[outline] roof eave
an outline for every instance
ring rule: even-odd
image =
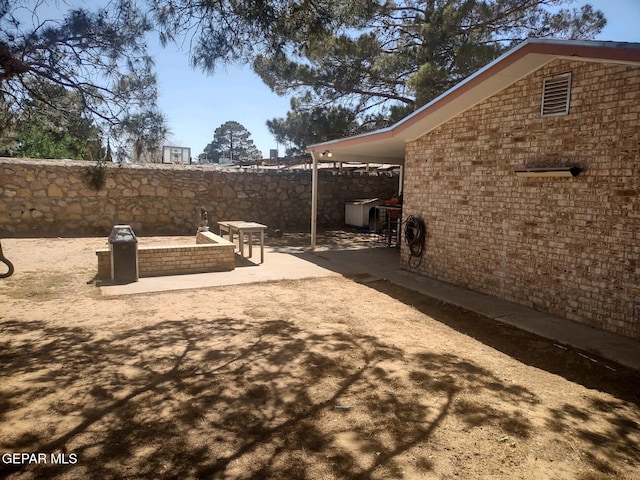
[[[358,145],[374,142],[394,142],[399,144],[418,137],[448,120],[452,115],[460,113],[508,86],[556,58],[573,58],[586,61],[598,61],[639,65],[640,61],[640,43],[634,43],[603,41],[580,41],[531,38],[518,45],[422,107],[390,127],[359,135],[310,145],[307,150],[314,155],[325,150],[350,149]],[[432,117],[427,126],[423,125],[426,117]],[[476,95],[469,95],[472,89],[477,89]],[[440,118],[434,114],[439,111],[443,112]],[[481,88],[484,83],[486,92]],[[495,84],[491,85],[492,79]],[[449,106],[448,111],[444,108]]]

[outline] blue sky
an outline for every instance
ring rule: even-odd
[[[160,92],[159,106],[166,115],[172,133],[168,143],[177,146],[191,147],[191,157],[196,158],[213,138],[214,129],[229,120],[235,120],[246,127],[259,150],[267,157],[270,149],[278,148],[283,153],[284,146],[278,146],[266,126],[266,120],[278,117],[284,117],[289,109],[289,99],[272,93],[248,67],[232,66],[220,69],[212,76],[190,69],[186,54],[173,47],[163,48],[154,49]],[[609,24],[597,38],[601,40],[640,42],[640,0],[589,0],[595,8],[603,11]],[[579,5],[588,2],[575,2]]]
[[[275,95],[248,66],[231,66],[218,68],[213,76],[190,68],[187,54],[169,46],[163,49],[159,47],[154,53],[160,96],[158,102],[160,108],[166,116],[171,134],[167,142],[173,146],[191,147],[191,156],[195,159],[213,139],[215,129],[227,121],[234,120],[240,123],[250,132],[255,144],[265,157],[269,157],[269,150],[278,148],[275,140],[266,127],[266,120],[278,117],[284,117],[289,109],[289,98]]]

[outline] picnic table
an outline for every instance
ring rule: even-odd
[[[239,249],[242,258],[245,258],[244,253],[244,242],[245,238],[248,238],[249,252],[248,258],[252,258],[253,233],[260,233],[260,263],[264,263],[264,232],[267,227],[268,226],[254,222],[238,221],[219,221],[218,224],[220,231],[220,236],[224,238],[224,233],[227,233],[230,242],[234,243],[234,233],[237,233],[239,238]]]

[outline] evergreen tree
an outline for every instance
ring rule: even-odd
[[[227,121],[216,129],[214,133],[213,141],[206,146],[202,155],[199,157],[208,163],[220,163],[222,159],[238,165],[242,161],[258,160],[262,156],[254,144],[249,131],[242,125],[235,121]]]
[[[292,110],[288,112],[285,118],[276,118],[267,121],[267,126],[270,132],[280,144],[288,145],[286,155],[291,157],[305,154],[307,146],[311,144],[335,139],[347,135],[352,135],[360,132],[360,126],[353,111],[340,107],[326,107],[300,108],[294,101]]]
[[[85,8],[70,8],[57,14],[60,18],[45,18],[43,10],[49,6],[46,1],[38,2],[27,0],[0,0],[0,103],[7,108],[0,109],[0,124],[7,124],[11,117],[22,117],[29,105],[38,103],[49,111],[58,110],[61,115],[76,115],[62,109],[60,103],[52,102],[48,92],[54,86],[73,93],[82,107],[82,118],[92,118],[106,136],[127,131],[123,127],[136,116],[155,109],[157,94],[156,80],[152,68],[153,62],[147,51],[145,36],[152,28],[152,24],[134,1],[126,0],[108,0],[105,6],[91,11]],[[31,125],[27,130],[39,129],[37,125]],[[1,143],[10,144],[5,138]]]
[[[98,157],[101,151],[100,132],[92,118],[87,113],[78,95],[58,85],[47,83],[40,86],[41,91],[46,94],[47,102],[32,98],[24,102],[22,110],[13,114],[7,128],[0,130],[0,144],[4,145],[2,155],[17,156],[37,158],[59,158],[84,159]]]
[[[528,37],[549,37],[585,40],[596,35],[606,23],[602,13],[587,5],[577,8],[566,8],[573,0],[352,0],[348,2],[329,0],[221,0],[201,3],[190,0],[154,0],[153,10],[167,40],[188,32],[194,35],[191,57],[193,65],[213,72],[218,65],[236,61],[252,62],[254,69],[269,87],[277,93],[311,97],[315,106],[339,105],[353,110],[360,116],[393,122],[429,101]]]

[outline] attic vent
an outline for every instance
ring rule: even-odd
[[[541,112],[541,116],[556,116],[568,114],[569,110],[570,97],[571,77],[571,73],[567,73],[559,76],[547,78],[543,79],[543,92]]]

